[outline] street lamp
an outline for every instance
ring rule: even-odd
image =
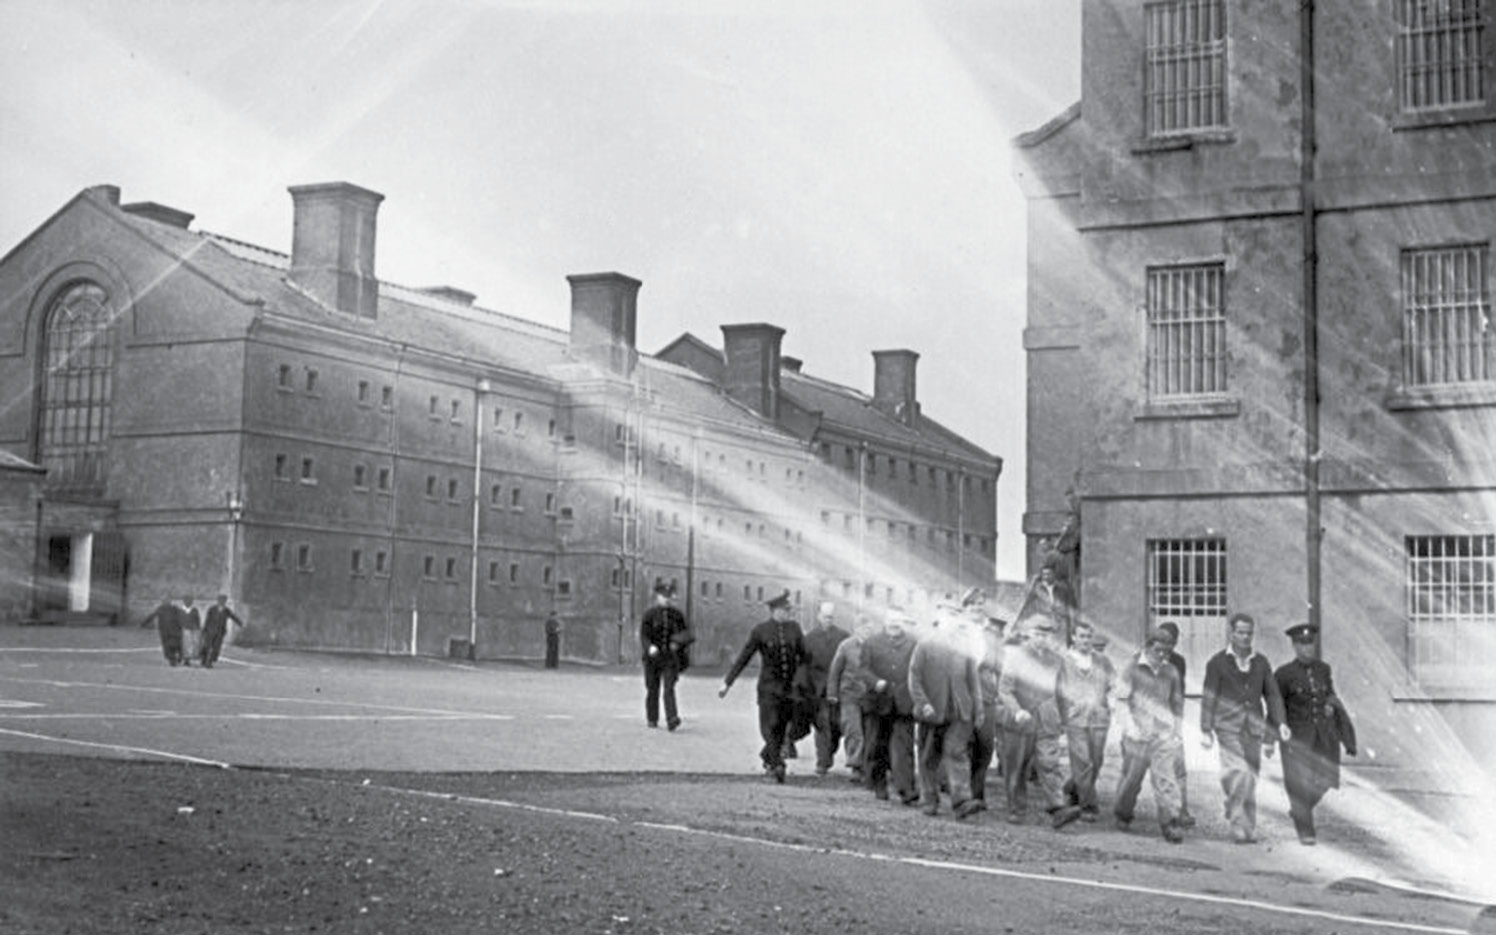
[[[225,497],[228,517],[230,522],[230,533],[228,539],[228,551],[225,564],[225,576],[226,580],[223,592],[237,600],[238,596],[235,577],[239,544],[239,528],[245,512],[245,502],[239,491],[227,491]]]

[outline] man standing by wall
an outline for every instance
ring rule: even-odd
[[[646,688],[645,710],[648,727],[658,728],[659,710],[662,691],[667,728],[673,733],[680,725],[676,694],[676,685],[680,672],[680,651],[690,640],[688,624],[682,612],[672,605],[675,588],[665,581],[655,586],[654,605],[645,612],[640,625],[641,652]]]
[[[766,772],[778,783],[785,782],[786,770],[783,754],[786,736],[794,714],[796,673],[807,657],[802,629],[791,617],[790,595],[788,591],[767,602],[771,619],[754,627],[736,660],[725,676],[718,698],[726,697],[733,683],[755,654],[761,657],[757,688],[760,733],[764,743],[759,754]]]
[[[841,739],[841,728],[836,703],[828,699],[828,695],[835,695],[835,690],[829,690],[829,675],[832,662],[841,643],[850,635],[834,623],[835,604],[823,601],[818,607],[815,624],[805,636],[810,684],[815,694],[817,705],[813,725],[816,754],[815,774],[824,777],[833,765],[835,755]]]

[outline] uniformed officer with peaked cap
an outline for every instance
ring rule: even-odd
[[[783,756],[784,741],[794,715],[796,673],[801,665],[809,662],[802,629],[791,617],[792,609],[789,591],[766,602],[770,612],[770,619],[754,627],[736,660],[725,676],[718,695],[725,698],[734,681],[756,654],[760,656],[760,668],[757,685],[760,733],[764,742],[760,755],[765,771],[778,782],[784,782],[786,771]]]

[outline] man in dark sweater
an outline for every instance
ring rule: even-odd
[[[1228,620],[1228,646],[1212,657],[1206,665],[1201,700],[1201,741],[1206,750],[1218,744],[1226,817],[1231,826],[1232,840],[1239,844],[1254,843],[1256,815],[1255,789],[1263,752],[1271,756],[1273,748],[1269,731],[1275,730],[1285,743],[1289,738],[1282,699],[1268,659],[1252,650],[1255,622],[1249,614],[1235,613]]]

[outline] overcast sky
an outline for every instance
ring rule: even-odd
[[[807,372],[871,392],[874,349],[909,348],[921,353],[917,387],[925,412],[1005,459],[999,490],[999,574],[1023,576],[1024,420],[1024,203],[1010,175],[1010,141],[1079,99],[1079,0],[675,0],[604,0],[323,2],[319,0],[0,0],[0,255],[86,186],[118,184],[124,201],[157,201],[197,215],[193,226],[289,252],[292,184],[346,180],[383,193],[376,265],[380,278],[412,286],[448,284],[477,293],[479,305],[566,328],[570,305],[566,274],[615,270],[640,278],[639,348],[652,353],[686,330],[720,347],[720,324],[763,320],[785,327],[784,352],[804,359]]]

